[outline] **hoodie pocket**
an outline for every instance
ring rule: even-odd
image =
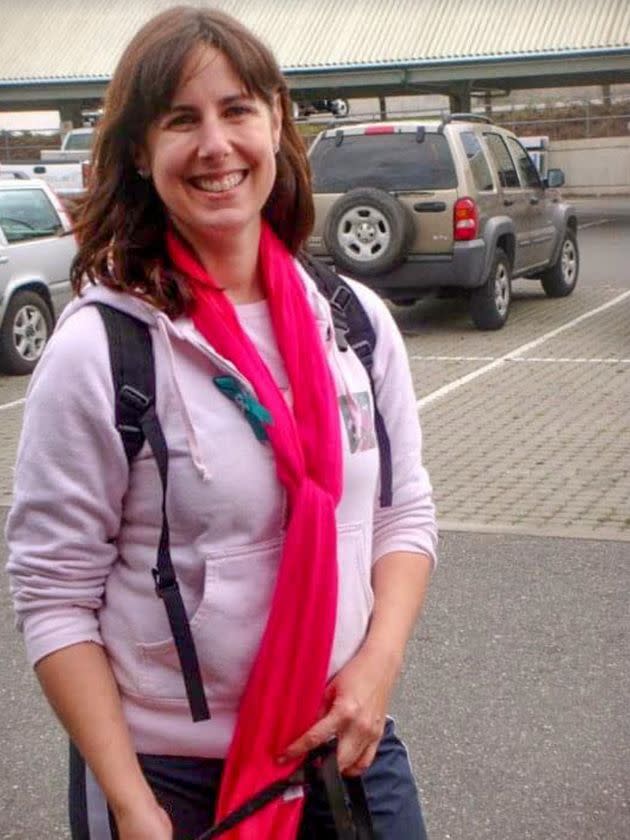
[[[206,694],[212,711],[212,704],[231,707],[237,704],[256,656],[267,621],[274,589],[283,540],[279,538],[252,545],[241,546],[210,553],[205,556],[205,572],[203,597],[190,622]],[[140,666],[139,685],[142,694],[156,701],[182,703],[187,702],[181,669],[174,642],[172,637],[162,641],[137,645]]]

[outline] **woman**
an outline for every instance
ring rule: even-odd
[[[80,245],[72,276],[77,297],[65,313],[31,382],[16,470],[14,502],[7,528],[13,596],[29,654],[44,691],[71,738],[70,808],[73,838],[140,840],[195,837],[272,781],[300,765],[309,750],[337,736],[339,769],[349,777],[362,774],[378,837],[418,840],[426,835],[406,754],[385,715],[435,556],[436,531],[430,484],[421,463],[419,427],[404,347],[386,307],[367,289],[354,287],[377,332],[373,378],[392,447],[393,504],[382,509],[378,501],[379,467],[369,380],[355,353],[337,349],[329,306],[294,257],[311,229],[313,214],[307,160],[291,119],[288,91],[270,51],[236,21],[219,12],[179,6],[154,18],[135,36],[120,61],[108,91],[96,149],[93,182],[80,211],[77,233]],[[150,326],[155,356],[157,412],[168,444],[169,463],[166,502],[173,562],[194,639],[210,719],[192,721],[169,623],[151,577],[162,521],[157,466],[146,445],[129,467],[114,419],[114,396],[106,336],[95,302],[129,313]],[[304,798],[302,789],[275,801],[224,836],[234,838],[330,837],[330,818],[314,790]],[[258,413],[258,428],[226,391],[227,380]]]

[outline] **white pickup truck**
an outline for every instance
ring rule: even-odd
[[[21,172],[32,178],[42,179],[62,198],[80,196],[85,190],[89,173],[90,160],[94,129],[90,128],[75,129],[66,134],[60,150],[44,150],[40,152],[40,161],[22,161],[18,160],[0,164],[0,173],[5,169],[14,172]]]

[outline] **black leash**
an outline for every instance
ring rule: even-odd
[[[337,744],[336,739],[332,739],[311,751],[302,765],[284,777],[268,785],[214,826],[197,836],[194,840],[211,840],[223,834],[273,801],[283,795],[292,787],[307,785],[319,776],[325,787],[338,840],[376,840],[361,778],[343,779],[339,771],[336,752]]]

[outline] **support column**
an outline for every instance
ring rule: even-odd
[[[492,95],[490,91],[486,91],[484,95],[484,107],[485,115],[490,119],[492,119]]]
[[[77,128],[82,126],[83,119],[82,116],[82,101],[63,101],[56,104],[60,113],[60,119],[62,123],[72,123],[73,127]]]
[[[449,92],[450,107],[451,113],[461,112],[466,113],[470,113],[472,108],[471,101],[471,86],[468,82],[451,89]]]

